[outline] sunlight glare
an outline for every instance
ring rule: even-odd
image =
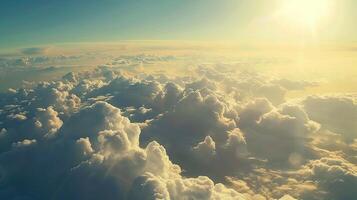
[[[321,21],[321,20],[329,15],[331,4],[331,0],[284,0],[281,7],[280,12],[280,16],[287,20],[290,23],[308,28],[313,30]]]

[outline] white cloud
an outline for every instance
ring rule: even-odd
[[[34,120],[35,127],[47,137],[50,137],[57,132],[57,130],[61,127],[63,123],[62,121],[58,116],[58,112],[55,111],[52,107],[48,107],[47,109],[38,108],[36,112]]]
[[[13,147],[18,148],[24,147],[36,144],[36,140],[31,140],[25,139],[25,140],[17,142],[12,144]]]
[[[306,112],[309,114],[310,118],[322,124],[322,127],[331,131],[343,135],[347,142],[352,142],[356,138],[357,134],[357,122],[356,124],[357,116],[357,102],[356,97],[352,96],[344,95],[336,95],[332,96],[311,96],[305,99],[303,102]]]
[[[145,149],[138,147],[140,130],[137,124],[133,124],[126,118],[122,116],[120,110],[104,102],[98,102],[91,106],[84,108],[77,114],[73,115],[63,126],[58,136],[52,140],[44,140],[37,142],[33,140],[24,140],[13,144],[14,148],[28,146],[29,148],[17,148],[0,156],[1,176],[1,183],[4,187],[0,191],[0,195],[5,198],[17,198],[21,197],[45,199],[51,197],[58,199],[76,199],[80,198],[91,199],[103,198],[108,199],[114,199],[126,197],[130,199],[150,199],[154,197],[166,199],[247,199],[241,194],[220,184],[215,184],[208,177],[188,178],[180,176],[181,170],[179,166],[171,163],[164,147],[156,142],[150,142]],[[56,181],[48,183],[48,177]],[[90,190],[95,188],[97,189],[94,195]],[[23,169],[24,164],[27,168]]]
[[[61,80],[43,82],[26,89],[13,89],[0,95],[0,198],[9,199],[23,198],[42,199],[237,199],[263,200],[268,199],[346,199],[356,196],[351,185],[355,184],[356,141],[355,137],[356,106],[355,97],[346,95],[308,97],[301,101],[292,101],[284,96],[290,91],[315,86],[313,82],[285,79],[242,70],[235,64],[206,64],[196,68],[191,66],[193,62],[181,67],[172,72],[165,71],[158,63],[168,64],[178,58],[148,55],[111,57],[112,61],[103,66],[83,72],[66,74]],[[35,62],[46,63],[53,59],[19,59],[20,65],[29,66]]]

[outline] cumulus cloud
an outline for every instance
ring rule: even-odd
[[[313,96],[294,101],[286,97],[289,92],[315,86],[313,82],[278,78],[237,69],[237,65],[208,63],[194,67],[181,68],[185,73],[172,75],[156,68],[155,64],[177,61],[177,57],[148,55],[144,54],[133,56],[112,56],[110,62],[93,70],[68,73],[58,80],[35,83],[26,88],[11,89],[0,94],[0,198],[9,199],[245,199],[253,200],[274,199],[353,199],[356,195],[352,187],[356,182],[356,139],[355,135],[356,107],[355,96],[349,95]],[[36,58],[21,58],[25,67],[35,62]],[[142,69],[144,64],[148,69]]]
[[[357,183],[356,165],[351,163],[339,156],[332,153],[330,155],[320,159],[311,161],[304,166],[294,175],[299,182],[302,182],[308,180],[312,180],[316,187],[316,190],[305,193],[304,196],[315,199],[353,199],[356,195],[356,191],[353,189]]]
[[[48,109],[38,108],[34,118],[35,122],[34,123],[36,128],[40,129],[40,130],[46,137],[50,137],[57,132],[57,130],[61,127],[63,123],[61,119],[58,116],[58,112],[57,112],[51,107],[46,108]]]
[[[184,94],[181,100],[176,104],[174,108],[153,120],[149,122],[148,126],[144,128],[141,140],[144,144],[155,139],[166,147],[170,156],[176,161],[182,163],[182,165],[187,172],[195,174],[203,168],[201,160],[202,156],[197,156],[205,151],[210,151],[206,148],[209,142],[212,153],[216,151],[222,152],[218,149],[225,148],[227,144],[230,148],[233,144],[233,135],[237,132],[232,132],[236,127],[237,115],[231,107],[212,91],[206,88],[199,90],[193,90],[189,89]],[[209,164],[213,168],[207,167],[203,170],[209,170],[220,171],[215,159]],[[226,142],[232,140],[232,144]],[[215,156],[221,157],[220,153]],[[213,149],[213,142],[215,145],[215,149]],[[191,154],[193,150],[195,153]]]
[[[306,156],[311,157],[312,153],[307,141],[320,128],[319,124],[309,119],[307,115],[302,108],[297,105],[284,104],[278,108],[274,108],[266,99],[257,99],[256,100],[247,104],[242,110],[240,116],[240,126],[245,133],[248,145],[248,149],[253,152],[258,156],[271,162],[275,165],[280,165],[283,163],[289,163],[291,156],[298,155],[302,157]]]
[[[322,124],[323,128],[327,129],[334,132],[343,135],[347,142],[352,142],[356,138],[357,134],[357,126],[356,122],[357,118],[357,104],[356,97],[352,96],[344,95],[337,95],[333,96],[311,96],[305,99],[303,103],[306,111],[312,119]]]
[[[169,160],[164,147],[156,142],[151,142],[143,149],[139,147],[139,139],[140,129],[138,125],[132,123],[126,118],[122,116],[120,110],[105,102],[99,102],[84,108],[69,120],[69,125],[65,124],[54,140],[48,141],[25,140],[14,143],[11,151],[1,154],[0,158],[1,174],[1,188],[0,193],[1,197],[9,199],[22,198],[46,199],[50,198],[59,199],[96,199],[100,198],[111,199],[125,198],[132,199],[250,199],[245,196],[220,184],[215,184],[208,177],[186,178],[180,175],[181,171],[180,167]],[[80,131],[80,127],[87,127],[87,129]],[[24,170],[22,166],[28,166]]]

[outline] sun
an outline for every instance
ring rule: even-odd
[[[323,19],[329,15],[331,4],[331,0],[283,0],[281,3],[281,7],[279,10],[279,16],[285,20],[292,25],[296,25],[303,26],[309,28],[315,28]]]

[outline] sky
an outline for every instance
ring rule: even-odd
[[[125,40],[174,40],[233,41],[252,44],[271,43],[350,43],[357,40],[357,29],[354,25],[357,18],[353,8],[357,7],[357,2],[350,0],[316,0],[312,1],[282,0],[182,0],[158,0],[154,1],[146,0],[107,0],[98,2],[94,0],[78,0],[74,1],[66,0],[59,1],[51,0],[0,0],[0,49],[9,48],[45,45],[59,43],[97,42],[111,42]],[[293,1],[303,3],[292,4],[293,9],[283,7]],[[318,22],[312,26],[307,22],[318,18]],[[301,12],[305,12],[306,18],[299,16]]]
[[[349,200],[357,199],[357,55],[356,0],[94,0],[0,0],[0,199],[13,200],[58,200],[116,200],[120,199],[137,200],[161,199],[170,200]]]

